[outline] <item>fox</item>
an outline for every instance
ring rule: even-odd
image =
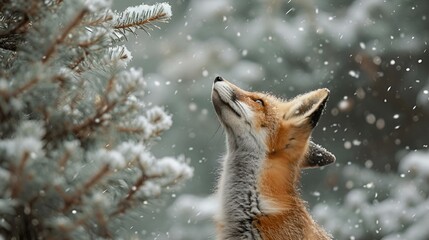
[[[300,239],[309,240],[321,240],[332,239],[332,236],[316,223],[308,212],[306,203],[300,196],[298,187],[301,169],[320,167],[333,163],[337,160],[333,154],[311,140],[311,134],[318,122],[327,102],[330,91],[324,88],[305,93],[289,100],[285,100],[266,93],[245,91],[218,75],[214,80],[211,96],[212,103],[217,116],[226,133],[226,152],[223,162],[216,192],[220,208],[215,218],[218,240],[296,240]]]

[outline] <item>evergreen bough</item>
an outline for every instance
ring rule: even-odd
[[[193,176],[192,170],[184,156],[157,158],[149,151],[165,130],[169,129],[172,124],[171,116],[161,107],[144,103],[145,84],[141,69],[125,69],[132,56],[123,44],[129,32],[135,34],[138,29],[147,31],[155,27],[157,23],[166,22],[171,16],[170,6],[165,3],[132,7],[120,12],[110,10],[110,2],[101,0],[57,1],[1,0],[0,8],[0,239],[60,239],[115,238],[126,235],[123,219],[135,213],[144,205]]]

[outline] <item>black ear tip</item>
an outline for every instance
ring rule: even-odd
[[[321,146],[311,141],[310,140],[309,147],[309,151],[307,155],[306,164],[309,167],[319,167],[328,165],[333,163],[336,161],[336,157],[330,152]]]
[[[336,159],[335,155],[330,152],[326,150],[324,151],[326,151],[325,154],[325,162],[326,164],[324,165],[327,165],[335,162],[336,160]]]
[[[322,153],[317,153],[317,157],[316,155],[312,160],[313,166],[318,166],[320,167],[328,165],[333,163],[336,161],[336,157],[331,153],[329,152],[326,152]]]

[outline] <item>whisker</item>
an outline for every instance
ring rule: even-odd
[[[215,136],[218,132],[221,126],[221,125],[219,122],[217,129],[216,130],[212,135],[209,140],[209,142],[212,141]]]
[[[246,114],[246,112],[244,108],[241,103],[237,100],[234,100],[234,102],[240,109],[245,117],[247,117]]]

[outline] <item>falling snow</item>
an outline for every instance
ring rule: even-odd
[[[140,115],[131,121],[123,121],[120,126],[140,130],[144,140],[157,133],[154,118],[147,115],[153,104],[164,104],[172,115],[160,116],[159,129],[169,129],[166,145],[160,145],[156,152],[184,152],[190,155],[197,169],[195,176],[186,191],[199,197],[174,192],[170,195],[177,201],[170,207],[153,206],[150,201],[143,202],[155,217],[142,214],[142,224],[148,227],[143,238],[158,239],[196,240],[213,238],[215,231],[212,219],[216,212],[214,205],[219,201],[214,197],[205,197],[212,192],[220,157],[225,151],[222,130],[217,130],[218,125],[210,101],[210,94],[213,78],[219,75],[247,90],[272,92],[286,98],[318,88],[327,87],[331,92],[324,115],[312,137],[337,155],[337,164],[319,170],[305,170],[302,175],[303,184],[300,191],[317,221],[337,239],[375,239],[392,240],[404,239],[427,240],[428,232],[427,189],[424,184],[426,166],[422,159],[428,158],[427,128],[429,105],[429,84],[427,58],[427,20],[428,4],[409,1],[355,0],[345,4],[325,4],[314,2],[312,9],[292,1],[248,1],[240,4],[230,0],[189,0],[172,3],[174,18],[161,32],[143,41],[139,38],[127,50],[133,54],[133,63],[126,59],[119,63],[144,67],[150,101]],[[156,161],[161,160],[143,148],[127,146],[130,151],[134,151],[141,165],[156,172]],[[126,148],[107,147],[113,155],[112,164],[119,168],[123,167],[121,159],[114,158],[116,150],[124,154]],[[141,194],[159,194],[159,182],[151,182]],[[60,106],[76,116],[86,116],[86,113],[72,107]],[[0,78],[0,92],[11,87],[11,83]],[[15,108],[23,110],[26,106],[18,99],[12,99]],[[172,165],[166,164],[172,173],[184,172]],[[138,224],[134,224],[132,230],[139,237]],[[70,148],[81,149],[83,146],[70,144]],[[120,55],[119,49],[112,49],[116,57]],[[47,153],[34,151],[36,157]],[[96,118],[100,125],[104,118]],[[111,98],[118,97],[114,91]]]

